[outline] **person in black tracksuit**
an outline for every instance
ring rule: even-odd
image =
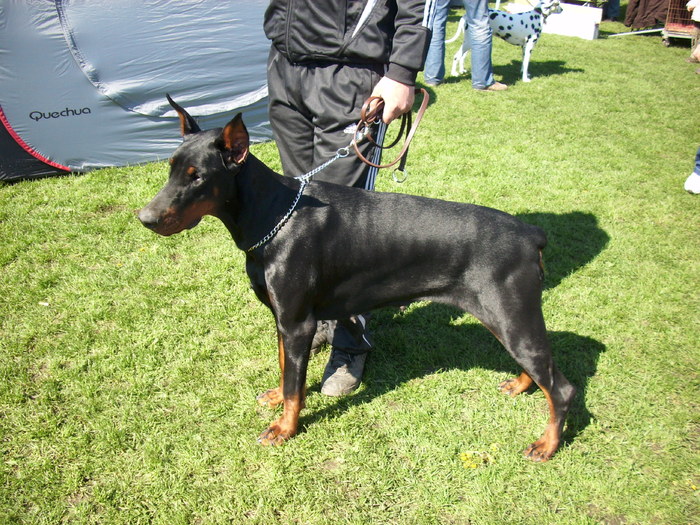
[[[385,103],[383,119],[386,124],[412,108],[414,97],[414,87],[417,74],[423,67],[430,39],[430,27],[434,0],[271,0],[265,14],[264,31],[272,43],[268,61],[269,116],[285,176],[301,176],[334,156],[338,150],[349,145],[364,102],[369,96],[381,96]],[[329,395],[343,395],[356,389],[360,382],[367,351],[372,347],[366,332],[366,316],[358,315],[350,319],[323,323],[324,330],[320,330],[314,343],[330,342],[333,348],[322,382],[322,392]],[[352,153],[318,173],[314,179],[372,190],[375,173]],[[378,163],[380,152],[367,143],[362,154]]]

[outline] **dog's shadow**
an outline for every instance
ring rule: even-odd
[[[336,399],[324,408],[303,414],[300,423],[302,429],[352,406],[368,402],[412,380],[443,370],[480,368],[502,372],[515,376],[521,371],[515,362],[486,328],[475,322],[453,322],[466,314],[454,308],[436,303],[424,303],[408,308],[404,313],[389,308],[376,311],[371,324],[375,346],[367,362],[364,377],[364,388],[352,395]],[[547,231],[549,242],[546,252],[547,268],[546,287],[551,288],[592,260],[603,250],[610,237],[599,227],[593,215],[580,212],[559,214],[537,213],[519,215],[523,221],[540,226]],[[577,387],[578,391],[567,418],[567,425],[562,437],[564,443],[570,442],[588,426],[592,417],[585,404],[588,382],[596,373],[599,355],[605,351],[605,346],[594,339],[569,332],[549,331],[549,336],[555,363],[566,377]],[[320,390],[319,382],[309,384],[311,393]]]
[[[560,214],[550,213],[529,213],[516,215],[521,221],[541,227],[547,233],[547,246],[544,251],[545,277],[545,289],[555,288],[562,280],[590,262],[603,251],[609,240],[608,234],[599,227],[596,217],[590,213],[574,211]]]
[[[387,309],[375,312],[373,322],[375,347],[367,361],[363,381],[364,387],[353,395],[337,398],[323,408],[302,414],[299,425],[302,430],[316,422],[339,416],[350,407],[366,403],[415,379],[450,370],[468,370],[477,368],[496,371],[515,378],[522,370],[486,328],[477,323],[454,323],[465,314],[455,308],[435,303],[413,305],[406,314]],[[588,381],[595,375],[599,356],[605,349],[604,345],[594,339],[569,332],[549,331],[549,336],[555,363],[565,376],[578,390],[567,417],[567,423],[562,436],[562,444],[570,443],[589,425],[592,417],[585,403]],[[320,388],[319,381],[309,385],[309,391],[317,395]],[[493,396],[503,395],[496,390],[497,381],[493,386]],[[324,353],[319,358],[323,358],[328,354]]]
[[[532,58],[529,63],[528,72],[530,77],[534,82],[538,78],[563,75],[569,73],[584,73],[585,69],[567,67],[566,62],[558,60],[543,61],[539,61],[535,58]],[[496,65],[493,66],[494,74],[502,78],[504,83],[511,85],[522,81],[522,76],[521,72],[522,64],[522,60],[513,59],[510,64]]]
[[[541,78],[569,73],[584,73],[585,69],[566,67],[566,62],[560,61],[541,61],[531,60],[529,66],[529,75],[533,82],[537,81],[537,77]],[[501,78],[504,83],[508,85],[513,85],[522,81],[522,76],[521,72],[522,60],[517,60],[513,59],[510,64],[501,65],[493,67],[494,73]],[[471,74],[469,68],[466,73],[455,76],[450,75],[446,76],[442,83],[445,84],[457,84],[463,82],[471,82]],[[429,104],[431,105],[437,101],[439,95],[434,88],[428,86],[424,86],[428,92],[431,98]]]

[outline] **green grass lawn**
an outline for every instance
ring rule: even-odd
[[[687,44],[665,48],[658,35],[604,38],[625,26],[607,23],[596,42],[545,34],[533,52],[530,84],[519,82],[520,50],[499,40],[494,43],[495,74],[512,87],[505,93],[474,93],[467,78],[455,78],[431,91],[432,103],[411,150],[408,180],[399,186],[386,171],[377,188],[499,207],[547,230],[545,313],[557,363],[579,390],[559,453],[547,464],[534,464],[521,457],[521,450],[540,435],[549,415],[541,390],[512,399],[497,392],[496,384],[520,371],[489,333],[471,317],[438,305],[417,303],[404,312],[376,311],[372,324],[376,348],[368,360],[364,383],[355,394],[338,400],[320,395],[319,384],[327,351],[310,364],[308,397],[299,435],[280,448],[260,448],[255,439],[277,413],[256,405],[255,396],[278,382],[276,336],[271,316],[252,294],[244,272],[244,260],[217,219],[206,218],[197,229],[164,239],[141,227],[133,212],[153,196],[167,177],[167,163],[103,170],[87,174],[0,186],[0,523],[199,524],[223,523],[376,524],[700,524],[699,358],[700,354],[700,198],[682,191],[700,140],[700,77],[686,61]],[[253,152],[272,166],[280,166],[274,144],[262,144]]]

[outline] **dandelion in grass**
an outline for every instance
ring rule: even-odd
[[[489,446],[491,452],[485,451],[467,451],[460,453],[460,459],[463,463],[463,467],[469,469],[474,469],[491,464],[495,461],[493,454],[499,449],[499,443],[494,443]]]

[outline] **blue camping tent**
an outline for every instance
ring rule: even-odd
[[[179,142],[175,113],[165,101],[167,92],[196,118],[203,128],[221,126],[237,112],[242,110],[253,141],[271,138],[266,109],[266,60],[269,47],[261,26],[267,0],[191,0],[180,2],[156,0],[2,0],[0,8],[0,180],[38,177],[66,171],[86,171],[100,167],[129,165],[167,158]]]

